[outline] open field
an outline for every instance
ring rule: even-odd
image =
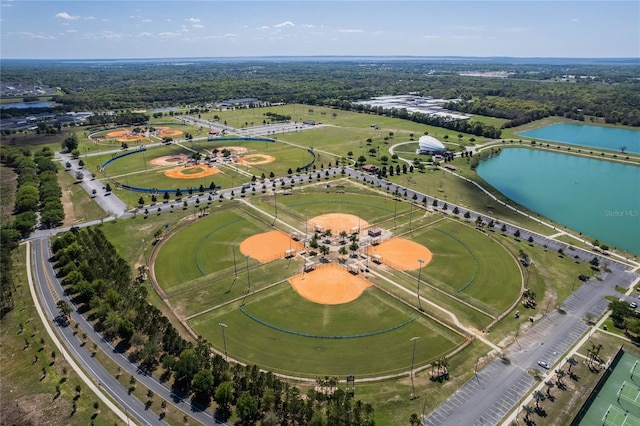
[[[418,272],[418,264],[405,273],[384,265],[370,267],[397,283],[399,288],[371,287],[353,301],[336,305],[311,302],[298,294],[287,280],[296,275],[300,276],[305,262],[302,258],[282,259],[283,253],[278,252],[273,260],[262,263],[242,252],[242,241],[273,229],[267,218],[276,213],[274,196],[268,194],[250,198],[257,211],[248,207],[226,210],[194,222],[163,242],[154,264],[157,279],[177,315],[186,319],[196,333],[203,336],[220,351],[224,350],[218,323],[227,323],[226,346],[230,356],[243,362],[253,363],[283,374],[305,377],[352,374],[363,376],[377,376],[405,371],[408,366],[402,343],[417,335],[430,343],[416,353],[416,365],[422,366],[448,353],[464,342],[464,338],[415,310],[415,283],[419,272],[423,274],[424,296],[437,301],[466,318],[479,327],[504,310],[520,295],[521,276],[515,260],[508,252],[481,232],[452,220],[429,220],[421,223],[417,217],[426,213],[416,214],[416,230],[403,236],[433,252],[433,261]],[[330,213],[360,215],[362,222],[390,230],[405,228],[415,207],[394,200],[382,191],[372,191],[344,180],[334,180],[328,193],[324,185],[303,185],[298,192],[278,200],[278,218],[287,222],[301,233],[312,233],[313,218]],[[301,276],[323,274],[322,267]],[[472,319],[482,311],[483,322]],[[374,285],[379,286],[381,282],[371,275]]]
[[[235,304],[190,320],[190,325],[216,346],[219,350],[223,350],[222,339],[217,323],[222,322],[227,324],[226,343],[229,353],[244,362],[258,364],[276,372],[311,377],[328,374],[342,376],[355,373],[358,377],[394,373],[409,369],[411,360],[403,343],[418,335],[430,343],[415,350],[420,366],[445,354],[463,341],[461,337],[416,314],[410,309],[391,300],[375,289],[369,289],[356,301],[340,305],[320,305],[301,298],[288,284],[281,284],[274,288],[248,297],[241,311]],[[350,338],[346,337],[362,334],[372,334],[367,336]],[[319,337],[302,336],[309,333]],[[345,336],[341,338],[332,338],[328,336]]]

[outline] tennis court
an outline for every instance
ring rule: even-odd
[[[640,419],[628,414],[627,412],[613,405],[610,405],[605,414],[602,420],[602,424],[606,426],[640,426]]]
[[[595,425],[612,426],[640,426],[640,378],[636,367],[639,358],[631,354],[624,352],[604,384],[593,400],[588,410],[580,422],[580,426],[591,426]]]

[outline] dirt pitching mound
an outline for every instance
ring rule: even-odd
[[[355,215],[335,213],[331,213],[314,217],[309,220],[308,223],[313,230],[317,228],[322,231],[331,230],[333,235],[336,235],[343,231],[350,233],[354,228],[358,228],[363,229],[369,227],[369,223]]]
[[[249,166],[267,164],[275,161],[276,159],[275,157],[263,154],[251,154],[237,160],[237,162],[242,165]]]
[[[371,285],[367,280],[357,275],[353,275],[340,266],[333,264],[319,266],[317,270],[291,277],[289,281],[295,290],[303,297],[315,303],[330,305],[341,304],[350,302],[358,298],[366,288]]]
[[[216,168],[206,166],[194,165],[195,166],[179,167],[168,170],[164,172],[165,176],[176,179],[195,179],[210,176],[221,172]]]
[[[240,247],[241,254],[247,255],[263,263],[268,262],[285,257],[285,251],[292,249],[299,251],[303,249],[303,244],[292,239],[287,235],[279,231],[272,231],[265,233],[257,234],[250,237],[241,242]]]
[[[189,159],[188,155],[182,154],[178,154],[176,155],[164,156],[152,159],[150,163],[155,166],[165,166],[174,165],[182,163],[186,163]]]
[[[380,255],[382,263],[387,264],[395,269],[404,270],[415,270],[419,269],[421,265],[417,259],[425,260],[422,266],[426,266],[432,259],[432,254],[430,250],[423,246],[412,241],[400,238],[393,238],[376,246],[371,246],[367,248],[367,255]]]

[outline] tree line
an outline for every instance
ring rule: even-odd
[[[60,201],[61,189],[57,181],[57,165],[51,160],[53,154],[48,147],[43,148],[32,155],[30,149],[10,149],[4,146],[0,150],[0,162],[3,167],[12,167],[18,175],[18,185],[14,205],[14,219],[10,221],[3,221],[0,228],[0,318],[13,309],[14,305],[13,294],[15,290],[12,269],[12,254],[21,238],[32,232],[37,223],[37,213],[40,212],[40,222],[46,226],[50,226],[61,222],[64,218],[64,210]]]
[[[184,340],[161,312],[147,301],[147,290],[140,279],[133,279],[129,265],[118,253],[99,228],[73,229],[53,239],[52,244],[55,266],[63,280],[64,287],[81,312],[85,312],[104,337],[129,354],[130,359],[147,372],[159,371],[162,382],[170,382],[175,393],[191,399],[196,406],[207,407],[213,400],[216,404],[216,415],[226,420],[234,411],[243,424],[284,425],[374,425],[374,412],[372,406],[355,399],[349,392],[336,388],[330,393],[312,390],[303,396],[299,389],[281,380],[272,373],[263,371],[254,365],[244,366],[227,362],[220,354],[214,354],[209,343],[200,337],[195,343]]]
[[[97,67],[69,64],[44,63],[24,65],[16,64],[3,68],[3,77],[8,81],[43,81],[52,86],[60,87],[64,93],[53,98],[68,111],[114,111],[182,105],[203,105],[231,98],[253,97],[268,102],[281,102],[331,106],[345,109],[351,102],[376,96],[413,93],[436,98],[461,100],[447,106],[462,112],[476,113],[510,120],[504,127],[511,127],[549,115],[564,116],[578,119],[582,116],[602,117],[606,122],[640,126],[640,84],[637,79],[638,66],[623,64],[471,64],[453,61],[449,63],[425,60],[377,62],[346,61],[288,62],[250,61],[222,63],[205,61],[179,67],[169,64],[120,64]],[[486,78],[461,74],[477,69],[506,71],[507,78]],[[569,74],[578,76],[570,82],[563,78]],[[3,114],[20,113],[2,110]]]
[[[57,180],[58,165],[52,161],[53,153],[47,146],[33,154],[27,149],[16,150],[3,148],[0,159],[3,164],[14,169],[18,175],[18,187],[16,195],[14,212],[16,217],[13,222],[3,227],[7,226],[17,230],[23,237],[32,232],[37,223],[37,213],[40,213],[40,224],[49,227],[59,224],[64,218],[64,210],[60,199],[62,192]]]

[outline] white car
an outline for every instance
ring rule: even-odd
[[[538,361],[538,365],[543,368],[548,370],[550,367],[551,366],[547,363],[543,361]]]

